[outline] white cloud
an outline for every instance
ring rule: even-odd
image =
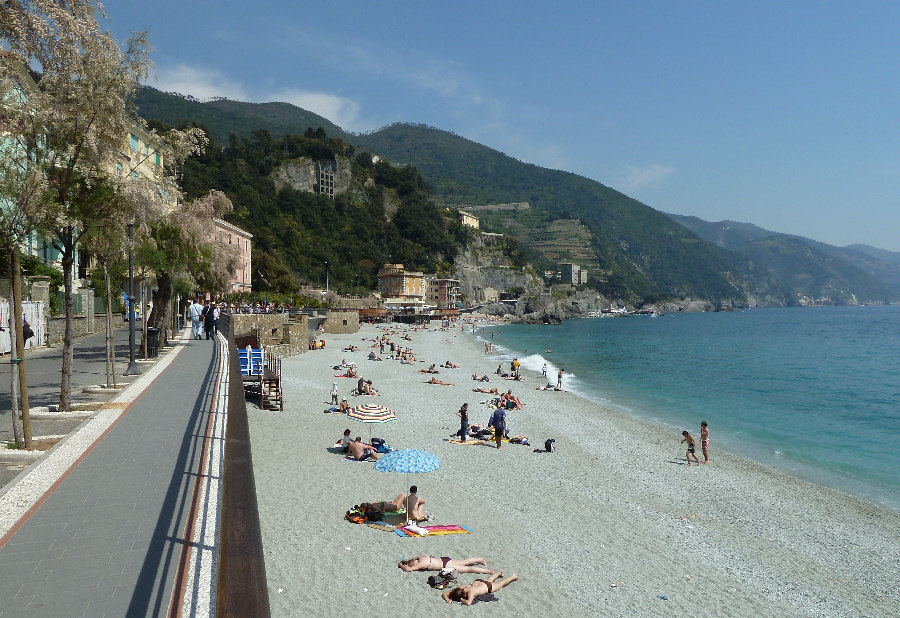
[[[175,92],[185,95],[189,95],[203,101],[218,97],[223,97],[236,100],[248,100],[246,92],[240,83],[234,82],[229,80],[217,70],[210,70],[179,64],[173,68],[160,71],[156,78],[150,81],[150,85],[165,92]]]
[[[634,190],[649,184],[656,183],[665,179],[674,173],[675,167],[658,164],[652,164],[645,166],[641,166],[625,165],[622,171],[615,175],[610,184],[622,190]]]

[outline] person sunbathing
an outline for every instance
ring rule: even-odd
[[[374,396],[378,396],[378,390],[374,389],[372,381],[368,379],[363,386],[363,390],[362,394],[367,395]]]
[[[376,449],[370,445],[361,442],[361,437],[356,437],[354,441],[350,443],[348,451],[349,455],[357,461],[362,461],[369,458],[376,461],[379,457]]]
[[[477,579],[471,584],[464,586],[460,586],[449,590],[445,590],[442,596],[446,602],[451,604],[455,600],[460,602],[466,605],[471,606],[477,597],[493,593],[505,587],[514,581],[518,581],[518,577],[516,573],[505,579],[499,580],[503,575],[503,571],[498,571],[490,576],[488,579]]]
[[[494,570],[486,568],[486,561],[484,557],[459,560],[452,559],[446,556],[438,558],[433,556],[422,556],[411,558],[401,561],[397,566],[406,572],[419,571],[440,571],[448,568],[452,568],[461,573],[493,574]],[[480,564],[485,566],[475,566]]]
[[[368,356],[368,360],[383,361],[381,360],[383,359],[376,355],[374,351],[370,352]]]
[[[349,414],[350,408],[349,404],[345,396],[340,402],[338,412],[344,414]]]
[[[442,366],[446,368],[460,368],[460,365],[455,364],[448,360]]]
[[[429,380],[424,383],[430,384],[441,385],[448,385],[455,386],[455,384],[451,383],[444,382],[433,377]]]
[[[498,388],[496,387],[489,389],[482,387],[475,387],[477,388],[473,388],[473,392],[477,392],[491,394],[499,394]]]
[[[406,493],[401,493],[392,501],[383,501],[371,503],[362,503],[359,505],[360,509],[371,509],[385,513],[395,513],[400,511],[405,508]]]
[[[435,368],[435,364],[433,364],[427,369],[421,369],[416,371],[419,373],[424,373],[435,374],[439,373]]]
[[[357,378],[358,376],[357,372],[356,372],[355,368],[351,367],[343,374],[343,377],[353,378]]]

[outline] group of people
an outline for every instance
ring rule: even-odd
[[[205,334],[207,340],[211,339],[215,340],[216,336],[219,318],[222,310],[215,301],[210,302],[203,299],[193,299],[192,303],[189,307],[187,312],[192,324],[192,339],[201,339],[201,326]],[[201,304],[199,300],[204,300],[205,304]],[[222,309],[228,307],[223,304]]]
[[[437,557],[430,555],[422,555],[399,562],[398,567],[405,572],[424,571],[437,571],[438,575],[429,577],[429,584],[438,589],[444,590],[442,597],[447,603],[460,602],[465,605],[472,605],[477,598],[496,592],[518,579],[517,573],[503,579],[503,570],[497,571],[487,568],[485,557],[456,560],[447,556]],[[456,586],[450,589],[450,584],[456,581],[459,575],[469,573],[490,576],[486,578],[475,578],[471,584]]]
[[[695,452],[696,446],[696,439],[686,430],[682,431],[683,438],[681,441],[682,444],[686,443],[687,447],[686,456],[687,466],[691,466],[691,456],[698,466],[700,463]],[[706,421],[702,421],[700,431],[701,447],[704,458],[703,464],[709,464],[709,445],[710,443],[708,425]]]

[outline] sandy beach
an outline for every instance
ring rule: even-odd
[[[419,363],[365,360],[371,343],[383,330],[369,325],[352,335],[326,335],[327,348],[283,360],[285,412],[262,411],[248,404],[254,466],[273,616],[419,615],[483,615],[748,616],[899,616],[900,608],[900,513],[718,450],[712,429],[711,465],[686,467],[681,435],[564,392],[534,390],[547,380],[525,371],[526,382],[506,381],[492,374],[498,363],[470,333],[437,330],[410,332],[411,340],[391,339],[416,353]],[[438,524],[461,524],[473,534],[402,538],[395,533],[345,521],[344,512],[359,502],[392,499],[407,488],[405,475],[379,472],[368,462],[346,462],[330,449],[346,428],[367,440],[370,429],[394,448],[423,449],[441,458],[439,471],[409,476]],[[521,579],[474,606],[447,605],[426,582],[428,573],[404,573],[396,566],[400,558],[418,556],[485,557],[488,566]],[[510,434],[527,434],[533,445],[455,445],[448,442],[460,424],[455,412],[468,401],[471,423],[486,423],[492,408],[482,404],[490,396],[472,391],[475,373],[491,375],[491,384],[522,398],[526,408],[509,412]],[[338,414],[325,414],[333,381],[352,405],[373,401],[393,409],[398,420],[382,425],[365,425]],[[350,397],[357,380],[333,377],[342,359],[358,364],[359,375],[373,381],[379,397]],[[415,371],[450,360],[460,369],[439,369],[438,378],[457,386],[426,385],[429,376]],[[532,452],[549,438],[556,439],[557,453]],[[462,574],[458,582],[466,585],[479,576]],[[359,352],[341,351],[353,343]]]

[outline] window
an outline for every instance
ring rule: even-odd
[[[157,167],[161,166],[161,158],[158,152],[156,152],[154,156],[155,156],[155,164]]]
[[[132,171],[130,176],[132,180],[133,179],[137,179],[138,178],[138,174],[136,171]]]
[[[123,174],[123,166],[121,162],[117,162],[116,165],[117,175],[121,177]]]
[[[131,150],[137,152],[139,144],[138,138],[135,134],[130,134],[130,146]]]

